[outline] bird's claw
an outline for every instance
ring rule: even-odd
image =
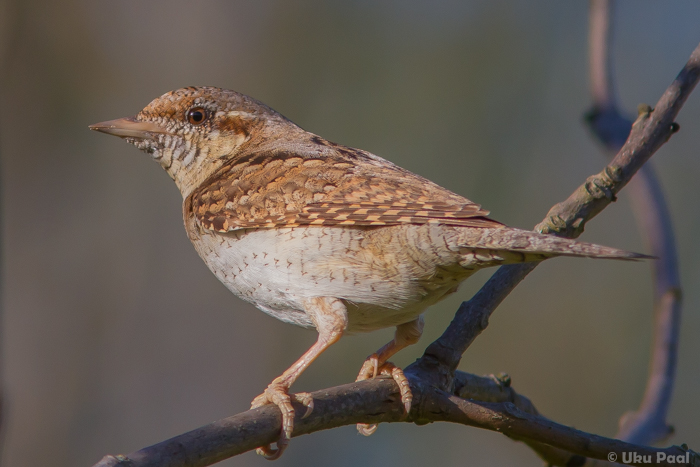
[[[275,460],[279,458],[286,448],[288,444],[288,440],[283,444],[281,439],[277,441],[277,448],[272,448],[272,446],[268,445],[256,448],[256,454],[263,456],[266,460]]]
[[[379,357],[376,353],[369,356],[365,361],[355,381],[362,381],[368,379],[374,378],[377,376],[379,368]]]
[[[306,411],[302,418],[308,417],[313,411],[314,405],[312,396],[308,393],[304,393],[288,394],[288,388],[282,384],[273,382],[267,387],[263,393],[255,398],[251,404],[251,409],[257,408],[265,405],[274,404],[279,408],[282,415],[282,427],[279,439],[276,441],[277,448],[274,448],[270,445],[262,446],[256,449],[256,453],[263,456],[269,460],[274,460],[280,457],[288,445],[291,438],[294,425],[294,419],[295,411],[291,403],[292,399],[306,407]]]
[[[364,436],[370,436],[377,430],[378,426],[378,424],[366,424],[358,423],[357,425],[357,429],[358,433]]]
[[[306,410],[302,418],[303,419],[307,418],[313,411],[314,407],[314,402],[312,396],[308,393],[305,392],[301,393],[297,393],[292,395],[296,401],[306,407]]]
[[[390,362],[386,362],[380,366],[378,363],[379,359],[377,354],[373,354],[365,360],[356,380],[361,381],[373,378],[378,374],[392,377],[399,387],[401,398],[406,414],[410,413],[413,397],[408,380],[401,369]],[[366,424],[358,423],[357,428],[358,432],[365,436],[369,436],[375,432],[377,428],[377,424]]]

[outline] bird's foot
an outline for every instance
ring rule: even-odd
[[[280,457],[289,443],[293,431],[295,411],[291,402],[293,400],[300,403],[306,407],[306,412],[302,418],[309,416],[313,410],[313,399],[309,393],[303,393],[289,394],[287,386],[278,382],[273,381],[265,390],[262,394],[256,397],[251,404],[251,409],[257,408],[265,405],[272,404],[276,405],[280,410],[282,414],[282,429],[275,449],[270,445],[263,446],[256,449],[256,453],[263,456],[269,460],[274,460]]]
[[[413,397],[408,380],[401,369],[390,362],[386,362],[379,366],[379,358],[376,353],[366,359],[357,377],[356,381],[361,381],[373,378],[379,375],[391,376],[400,389],[401,399],[407,415],[410,411]],[[377,428],[378,424],[365,424],[359,423],[357,427],[358,432],[365,436],[369,436],[375,432]]]

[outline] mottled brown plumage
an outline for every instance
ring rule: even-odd
[[[221,232],[258,227],[274,228],[306,225],[379,226],[432,223],[455,226],[498,227],[503,225],[487,218],[488,213],[478,205],[427,180],[391,164],[378,166],[363,151],[319,142],[315,136],[312,141],[323,146],[327,154],[322,157],[292,152],[266,152],[249,154],[227,162],[192,193],[192,208],[200,224],[205,228]]]
[[[282,411],[283,425],[277,451],[265,446],[258,451],[270,458],[277,458],[286,446],[293,430],[292,398],[312,409],[313,402],[308,394],[288,394],[290,386],[311,362],[344,334],[396,326],[395,338],[365,361],[357,380],[370,378],[379,373],[389,374],[397,381],[406,410],[410,410],[412,396],[405,375],[387,361],[394,353],[418,341],[423,328],[423,310],[455,291],[460,283],[480,268],[511,263],[540,260],[559,255],[634,259],[642,255],[512,228],[486,217],[489,213],[471,201],[368,152],[332,143],[304,130],[260,102],[236,92],[208,87],[192,87],[170,92],[155,100],[134,117],[96,124],[90,128],[119,136],[152,155],[174,180],[184,197],[183,212],[187,234],[210,270],[235,294],[282,321],[318,329],[318,341],[253,402],[253,407],[273,403]],[[362,434],[370,434],[375,428],[359,425]]]

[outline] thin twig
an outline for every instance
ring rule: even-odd
[[[670,216],[658,181],[652,167],[644,166],[640,172],[642,176],[631,185],[631,194],[632,206],[641,231],[646,233],[646,240],[650,247],[651,253],[659,258],[652,266],[654,282],[654,324],[650,368],[644,395],[639,410],[628,413],[621,419],[620,428],[616,437],[637,443],[650,444],[663,440],[673,432],[673,428],[667,424],[666,419],[671,401],[676,371],[681,315],[681,291],[677,266],[676,252]]]

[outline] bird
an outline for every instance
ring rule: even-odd
[[[306,407],[305,417],[313,411],[313,400],[309,393],[289,393],[294,380],[323,352],[343,336],[395,326],[394,338],[364,361],[356,381],[387,374],[397,382],[406,414],[411,410],[412,395],[407,377],[388,360],[402,349],[417,342],[423,330],[425,310],[457,290],[461,283],[481,268],[523,262],[538,262],[557,255],[634,260],[646,255],[506,226],[495,220],[480,205],[369,152],[334,143],[305,130],[261,102],[235,91],[212,87],[189,87],[171,91],[155,99],[134,116],[93,124],[90,129],[123,138],[156,160],[174,181],[183,196],[183,216],[187,235],[205,264],[232,293],[281,321],[317,330],[317,342],[252,401],[251,408],[274,404],[282,411],[282,424],[276,448],[270,445],[258,447],[257,452],[269,459],[278,459],[290,442],[294,419],[293,400]],[[377,426],[358,424],[359,432],[370,435]]]

